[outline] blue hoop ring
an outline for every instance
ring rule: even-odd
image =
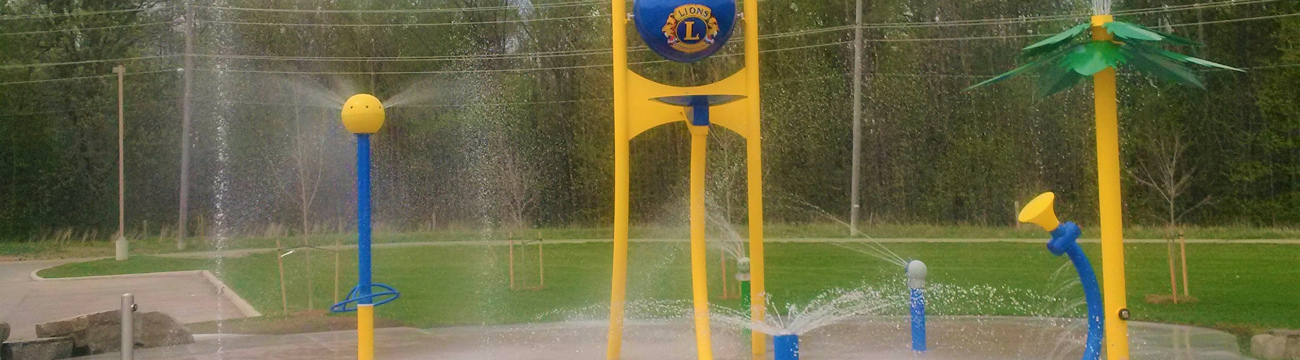
[[[350,312],[356,310],[356,305],[363,300],[368,300],[375,306],[383,305],[391,302],[400,297],[400,293],[392,287],[385,284],[377,283],[373,283],[371,289],[378,288],[384,290],[379,292],[373,292],[365,296],[360,296],[361,286],[354,287],[347,296],[347,299],[331,306],[330,311],[336,313]],[[373,299],[385,297],[377,301]]]

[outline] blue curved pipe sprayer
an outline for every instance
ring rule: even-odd
[[[1104,311],[1101,293],[1095,273],[1087,257],[1076,241],[1081,233],[1079,226],[1072,222],[1060,223],[1053,211],[1054,193],[1048,192],[1040,195],[1024,207],[1019,215],[1019,221],[1035,223],[1051,233],[1052,237],[1047,244],[1047,249],[1054,255],[1059,256],[1063,254],[1068,256],[1079,275],[1087,306],[1088,331],[1082,360],[1096,360],[1100,359],[1103,336],[1103,317]]]
[[[928,271],[926,265],[922,262],[918,260],[913,260],[908,263],[906,269],[906,274],[908,278],[908,284],[910,295],[910,299],[909,303],[911,324],[912,346],[912,351],[922,352],[927,350],[924,288],[926,275]]]
[[[1100,290],[1095,273],[1087,257],[1076,241],[1081,232],[1079,227],[1073,222],[1066,222],[1051,231],[1052,239],[1048,242],[1047,247],[1052,254],[1058,256],[1066,254],[1074,266],[1079,276],[1084,292],[1087,305],[1088,330],[1084,353],[1082,360],[1096,360],[1100,358],[1103,333],[1103,315],[1104,311]]]

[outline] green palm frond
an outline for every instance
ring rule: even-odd
[[[1111,67],[1130,66],[1140,72],[1178,83],[1204,88],[1199,76],[1184,65],[1189,64],[1221,69],[1245,72],[1237,68],[1163,49],[1161,45],[1182,46],[1203,46],[1194,41],[1134,24],[1122,22],[1111,22],[1104,25],[1107,32],[1113,36],[1115,40],[1090,40],[1081,36],[1091,24],[1080,24],[1021,49],[1021,57],[1030,60],[1027,64],[967,88],[968,90],[1002,81],[1032,71],[1041,73],[1038,95],[1048,96],[1069,88],[1081,80]]]
[[[1156,30],[1136,24],[1114,21],[1104,25],[1108,32],[1117,37],[1125,40],[1146,41],[1156,41],[1166,43],[1170,45],[1187,46],[1203,46],[1203,44],[1192,40]]]
[[[1072,69],[1064,68],[1054,68],[1041,76],[1037,94],[1041,97],[1046,97],[1072,87],[1085,77]]]
[[[1164,41],[1165,37],[1156,32],[1141,26],[1123,22],[1109,22],[1104,25],[1107,32],[1120,39],[1135,41]]]
[[[1138,71],[1151,74],[1163,79],[1204,89],[1204,85],[1196,74],[1181,64],[1167,57],[1155,52],[1150,51],[1146,48],[1135,46],[1131,43],[1124,46],[1128,53],[1132,55],[1131,59],[1134,66]]]
[[[1156,53],[1170,59],[1176,60],[1181,62],[1190,63],[1203,66],[1241,72],[1245,72],[1245,70],[1214,62],[1167,50],[1157,47],[1153,47],[1137,43],[1127,44],[1146,51]]]
[[[991,84],[1005,80],[1025,72],[1039,69],[1045,66],[1055,64],[1055,61],[1063,57],[1068,54],[1081,50],[1084,45],[1079,44],[1072,47],[1060,49],[1052,53],[1034,60],[1029,63],[1016,68],[1012,70],[969,87],[964,90],[966,90]]]
[[[1123,62],[1126,57],[1119,46],[1113,42],[1107,41],[1091,41],[1083,46],[1081,51],[1074,52],[1067,55],[1061,59],[1061,65],[1071,69],[1081,75],[1086,76],[1090,76],[1107,68],[1117,66]]]
[[[1088,28],[1089,24],[1079,24],[1079,25],[1023,48],[1021,56],[1026,58],[1048,53],[1052,52],[1068,45],[1072,44],[1071,40],[1080,35]]]

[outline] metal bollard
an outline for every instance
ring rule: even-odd
[[[134,346],[135,342],[134,329],[134,314],[136,307],[134,300],[134,295],[130,293],[122,295],[120,315],[121,313],[121,356],[122,360],[134,360]]]

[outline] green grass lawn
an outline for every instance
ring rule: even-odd
[[[430,242],[515,239],[609,239],[612,235],[611,228],[557,227],[519,230],[447,229],[421,232],[376,232],[375,243]],[[1004,226],[897,224],[875,224],[861,228],[865,236],[873,238],[1013,239],[1041,239],[1046,236],[1035,226],[1012,227]],[[7,258],[78,258],[112,256],[114,247],[111,241],[36,241],[0,241],[0,260]],[[1300,239],[1300,228],[1218,227],[1203,227],[1189,226],[1184,229],[1187,239]],[[766,238],[842,238],[850,236],[846,225],[831,223],[810,223],[806,224],[768,224],[765,228]],[[221,246],[225,249],[275,248],[277,240],[286,248],[304,246],[303,238],[298,236],[275,237],[241,237],[229,239]],[[176,247],[175,238],[144,237],[130,239],[132,254],[162,254],[181,252]],[[688,238],[688,229],[684,227],[643,226],[631,228],[631,238]],[[309,239],[310,245],[355,244],[355,234],[347,233],[313,234]],[[1125,237],[1129,239],[1160,239],[1165,235],[1162,227],[1130,226],[1125,228]],[[185,251],[215,250],[215,243],[191,237]],[[1084,227],[1083,238],[1098,238],[1097,228]],[[747,232],[747,227],[737,224],[734,229],[743,237]]]
[[[611,243],[546,245],[546,288],[539,290],[510,290],[506,247],[472,245],[377,249],[375,253],[375,281],[392,285],[403,293],[401,300],[378,308],[378,316],[421,327],[553,321],[576,317],[604,318],[609,294]],[[1230,244],[1188,244],[1191,293],[1200,300],[1193,304],[1146,304],[1144,295],[1169,293],[1165,246],[1157,244],[1127,245],[1129,304],[1135,320],[1185,324],[1219,328],[1243,334],[1266,328],[1300,328],[1300,289],[1294,281],[1300,278],[1300,246],[1288,245]],[[1052,298],[1051,293],[1075,276],[1071,267],[1052,277],[1068,260],[1050,255],[1041,244],[999,243],[897,243],[888,247],[904,258],[925,260],[930,267],[932,314],[1083,316],[1083,306],[1061,307],[1083,297],[1076,284]],[[902,269],[869,256],[827,244],[768,244],[768,287],[776,303],[802,303],[830,289],[867,286],[898,291],[899,305],[885,312],[904,314]],[[256,308],[267,315],[282,314],[276,255],[269,253],[215,261],[137,256],[128,261],[100,260],[57,267],[39,272],[45,278],[198,269],[211,269]],[[690,300],[689,253],[685,243],[632,243],[631,247],[628,300]],[[315,250],[311,253],[313,271],[308,273],[303,250],[284,257],[290,314],[308,309],[307,276],[313,278],[310,293],[315,310],[324,308],[334,301],[334,252]],[[345,293],[355,282],[355,251],[340,252],[342,261],[340,293]],[[519,275],[536,276],[533,250],[520,254]],[[721,295],[718,253],[711,252],[711,293]],[[1098,245],[1084,245],[1100,274]],[[716,301],[722,306],[739,306],[736,300]]]

